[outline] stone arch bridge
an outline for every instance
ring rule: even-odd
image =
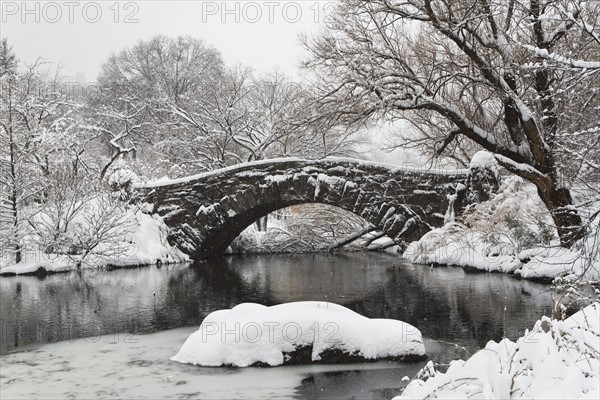
[[[247,163],[177,180],[134,185],[137,198],[154,205],[154,212],[162,216],[170,230],[168,241],[197,260],[223,255],[229,245],[244,229],[261,217],[284,207],[306,203],[322,203],[336,206],[360,216],[391,238],[401,246],[418,239],[429,230],[442,225],[446,216],[461,212],[468,204],[487,199],[489,192],[498,186],[488,169],[480,168],[481,174],[476,173],[477,168],[447,171],[419,170],[349,159],[300,160],[288,158]]]

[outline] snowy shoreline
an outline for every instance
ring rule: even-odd
[[[8,266],[0,270],[0,277],[31,276],[43,276],[67,273],[75,271],[79,271],[74,266],[70,265],[62,267],[53,266],[48,268],[45,267],[44,263],[37,263],[33,264],[28,264],[32,267],[17,266],[19,265]],[[156,265],[159,267],[162,266],[183,264],[187,264],[191,261],[186,261],[162,262],[160,259],[155,262],[146,263],[118,264],[110,264],[94,267],[94,269],[100,269],[108,271],[124,269],[133,269],[150,267]],[[20,267],[18,271],[14,271],[12,267],[16,267]]]
[[[126,217],[126,222],[135,228],[108,243],[98,246],[98,252],[88,254],[87,258],[81,260],[77,255],[55,254],[48,254],[39,249],[29,249],[23,253],[25,260],[17,264],[3,265],[0,260],[0,276],[29,275],[44,275],[74,271],[81,269],[109,269],[144,267],[144,266],[182,263],[190,261],[189,257],[170,245],[166,239],[168,229],[160,217],[156,217],[138,210],[129,212]],[[77,263],[81,263],[79,269]]]
[[[50,262],[35,262],[18,264],[5,266],[0,269],[0,277],[31,276],[43,276],[67,273],[78,270],[72,260],[67,260],[60,263]],[[405,258],[399,258],[399,260],[409,262],[427,268],[462,268],[466,273],[485,274],[483,273],[505,274],[519,280],[523,279],[546,284],[550,284],[557,278],[553,276],[523,276],[514,272],[507,273],[499,269],[488,269],[478,268],[468,264],[462,265],[454,263],[440,263],[435,261],[429,262],[415,262]],[[191,260],[183,258],[179,260],[176,259],[172,261],[159,259],[154,261],[140,263],[132,262],[123,262],[107,263],[100,265],[83,267],[83,269],[100,269],[109,271],[113,270],[143,268],[155,265],[167,265],[186,264],[191,262]],[[264,253],[257,252],[255,253],[226,254],[225,256],[234,257],[248,255],[259,255]],[[370,250],[348,250],[352,252],[367,252]],[[288,253],[291,254],[306,254],[304,253]],[[313,253],[321,253],[316,251]]]

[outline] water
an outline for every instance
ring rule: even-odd
[[[379,363],[347,365],[235,369],[193,367],[168,361],[209,312],[245,302],[255,302],[267,305],[303,300],[318,300],[339,303],[371,318],[396,318],[417,326],[423,332],[429,357],[439,362],[466,357],[485,345],[488,340],[498,340],[504,336],[514,339],[542,315],[549,313],[550,295],[548,286],[497,274],[469,274],[458,268],[431,268],[404,263],[390,255],[375,253],[348,253],[336,255],[290,255],[233,257],[198,265],[180,265],[108,271],[86,271],[44,277],[0,277],[0,318],[2,338],[0,346],[2,369],[0,376],[3,396],[43,397],[133,397],[144,398],[185,397],[220,398],[389,398],[401,392],[403,375],[413,376],[423,364]]]

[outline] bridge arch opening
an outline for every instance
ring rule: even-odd
[[[237,254],[268,253],[297,253],[335,251],[339,250],[350,251],[379,250],[392,247],[397,244],[373,225],[358,215],[339,207],[323,203],[304,203],[279,209],[267,215],[265,224],[263,217],[259,219],[260,224],[254,223],[244,229],[232,242],[227,250],[228,253]]]
[[[299,196],[288,197],[284,200],[279,198],[277,202],[266,201],[262,198],[254,203],[252,207],[245,207],[242,213],[225,213],[221,210],[218,216],[219,221],[206,231],[204,238],[192,251],[196,254],[196,258],[213,258],[225,255],[230,245],[243,231],[257,220],[279,210],[289,207],[296,207],[311,204],[334,207],[349,213],[370,223],[384,233],[381,237],[392,232],[398,233],[411,232],[422,229],[419,216],[412,210],[404,205],[394,206],[382,201],[380,206],[373,198],[367,199],[368,207],[358,207],[355,211],[352,207],[360,202],[360,196],[355,196],[348,202],[341,202],[337,204],[329,199],[314,199],[302,192]],[[405,239],[390,239],[400,245]],[[384,224],[380,223],[383,218]]]

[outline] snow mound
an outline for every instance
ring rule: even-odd
[[[231,309],[215,311],[207,316],[198,330],[187,339],[176,356],[171,359],[178,362],[204,366],[239,366],[264,365],[275,366],[286,364],[310,362],[331,362],[335,354],[335,360],[351,361],[383,359],[423,359],[425,352],[421,332],[413,326],[398,320],[384,319],[370,319],[337,304],[322,302],[307,301],[282,304],[269,307],[252,303],[243,303]]]
[[[418,379],[410,383],[399,398],[463,398],[478,399],[545,398],[581,398],[596,399],[600,398],[600,303],[594,303],[564,321],[552,320],[545,316],[536,323],[533,329],[515,342],[505,339],[497,343],[491,340],[484,348],[465,361],[461,360],[453,361],[445,374],[436,372],[431,362],[420,372],[429,377],[426,381]]]

